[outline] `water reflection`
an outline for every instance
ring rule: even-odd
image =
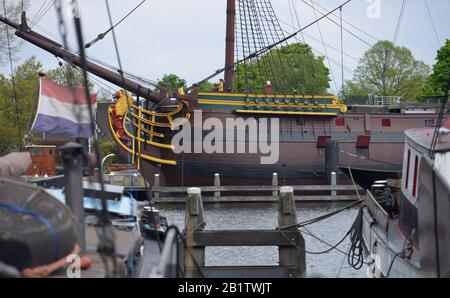
[[[277,205],[267,204],[262,205],[256,204],[211,205],[205,204],[206,229],[218,230],[235,229],[274,229],[277,224]],[[206,249],[206,266],[243,265],[277,265],[278,257],[278,251],[276,247],[211,247]],[[366,277],[364,266],[359,272],[349,266],[345,255],[333,249],[330,253],[319,255],[306,254],[308,277]],[[358,207],[342,212],[333,217],[308,227],[312,233],[329,243],[334,245],[347,233],[357,215]],[[326,204],[309,204],[297,204],[297,210],[298,222],[309,220],[343,207],[344,203]],[[168,217],[169,224],[177,225],[180,229],[184,228],[185,209],[181,204],[176,206],[158,206],[162,214]],[[307,250],[317,252],[329,249],[329,247],[310,236],[304,234],[305,241]],[[338,247],[344,251],[348,251],[350,243],[348,239]]]

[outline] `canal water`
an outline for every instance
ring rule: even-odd
[[[241,229],[274,229],[277,225],[277,204],[229,204],[213,205],[205,204],[206,229],[218,230]],[[278,247],[211,247],[206,249],[206,266],[240,265],[277,265],[278,257]],[[347,278],[355,277],[360,278],[366,277],[366,266],[359,270],[355,270],[348,265],[347,258],[343,253],[334,250],[328,253],[319,255],[306,254],[307,270],[308,277]],[[347,233],[354,221],[358,212],[358,207],[342,212],[326,220],[307,227],[314,235],[330,244],[336,244]],[[320,204],[297,204],[298,222],[309,220],[336,210],[346,205],[342,203]],[[167,216],[169,223],[178,226],[180,230],[184,228],[185,208],[183,204],[179,206],[158,206],[162,215]],[[329,246],[309,236],[304,234],[306,250],[314,252],[319,252],[329,249]],[[347,252],[350,245],[348,237],[339,247],[342,251]]]

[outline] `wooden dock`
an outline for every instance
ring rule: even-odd
[[[302,277],[306,270],[305,244],[303,236],[296,226],[297,217],[292,187],[281,187],[278,199],[278,226],[271,230],[205,230],[206,225],[201,190],[197,188],[191,188],[187,190],[185,226],[182,238],[173,229],[168,232],[163,247],[160,260],[147,276],[141,277],[166,278],[177,277],[196,278],[200,277],[213,278],[295,278]],[[278,246],[279,256],[278,266],[205,266],[205,249],[209,246]],[[281,230],[277,227],[286,227]]]

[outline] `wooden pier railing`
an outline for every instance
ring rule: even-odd
[[[306,271],[305,244],[302,234],[295,226],[297,219],[295,204],[292,187],[282,187],[277,198],[278,204],[278,227],[290,226],[290,228],[280,230],[275,227],[271,230],[205,230],[206,225],[202,197],[201,193],[203,189],[197,188],[191,188],[187,189],[186,210],[184,237],[186,246],[182,245],[174,230],[170,230],[165,239],[159,263],[152,270],[150,277],[162,278],[167,277],[180,277],[195,278],[199,277],[218,278],[293,278],[301,277]],[[205,249],[209,246],[276,246],[279,250],[279,257],[278,266],[205,266]]]
[[[277,203],[279,192],[281,187],[278,183],[278,175],[274,172],[272,181],[272,185],[250,185],[228,186],[221,186],[219,173],[214,175],[214,186],[209,186],[201,187],[203,193],[210,194],[203,197],[203,203],[213,203],[226,202],[230,203],[255,202],[266,202]],[[361,187],[352,185],[336,185],[336,173],[332,172],[331,185],[300,185],[292,186],[294,192],[304,193],[300,195],[294,195],[294,200],[298,202],[306,202],[355,201],[360,199],[365,196],[365,192]],[[151,188],[153,196],[154,203],[185,203],[186,200],[185,195],[187,194],[189,187],[161,187],[158,173],[154,178],[154,184]],[[231,192],[233,195],[226,195]]]

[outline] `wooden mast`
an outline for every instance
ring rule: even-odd
[[[224,82],[225,86],[225,91],[229,92],[233,92],[234,70],[234,65],[235,43],[235,25],[236,7],[235,9],[236,0],[227,0],[227,10],[226,33],[226,46],[225,69],[225,78]]]

